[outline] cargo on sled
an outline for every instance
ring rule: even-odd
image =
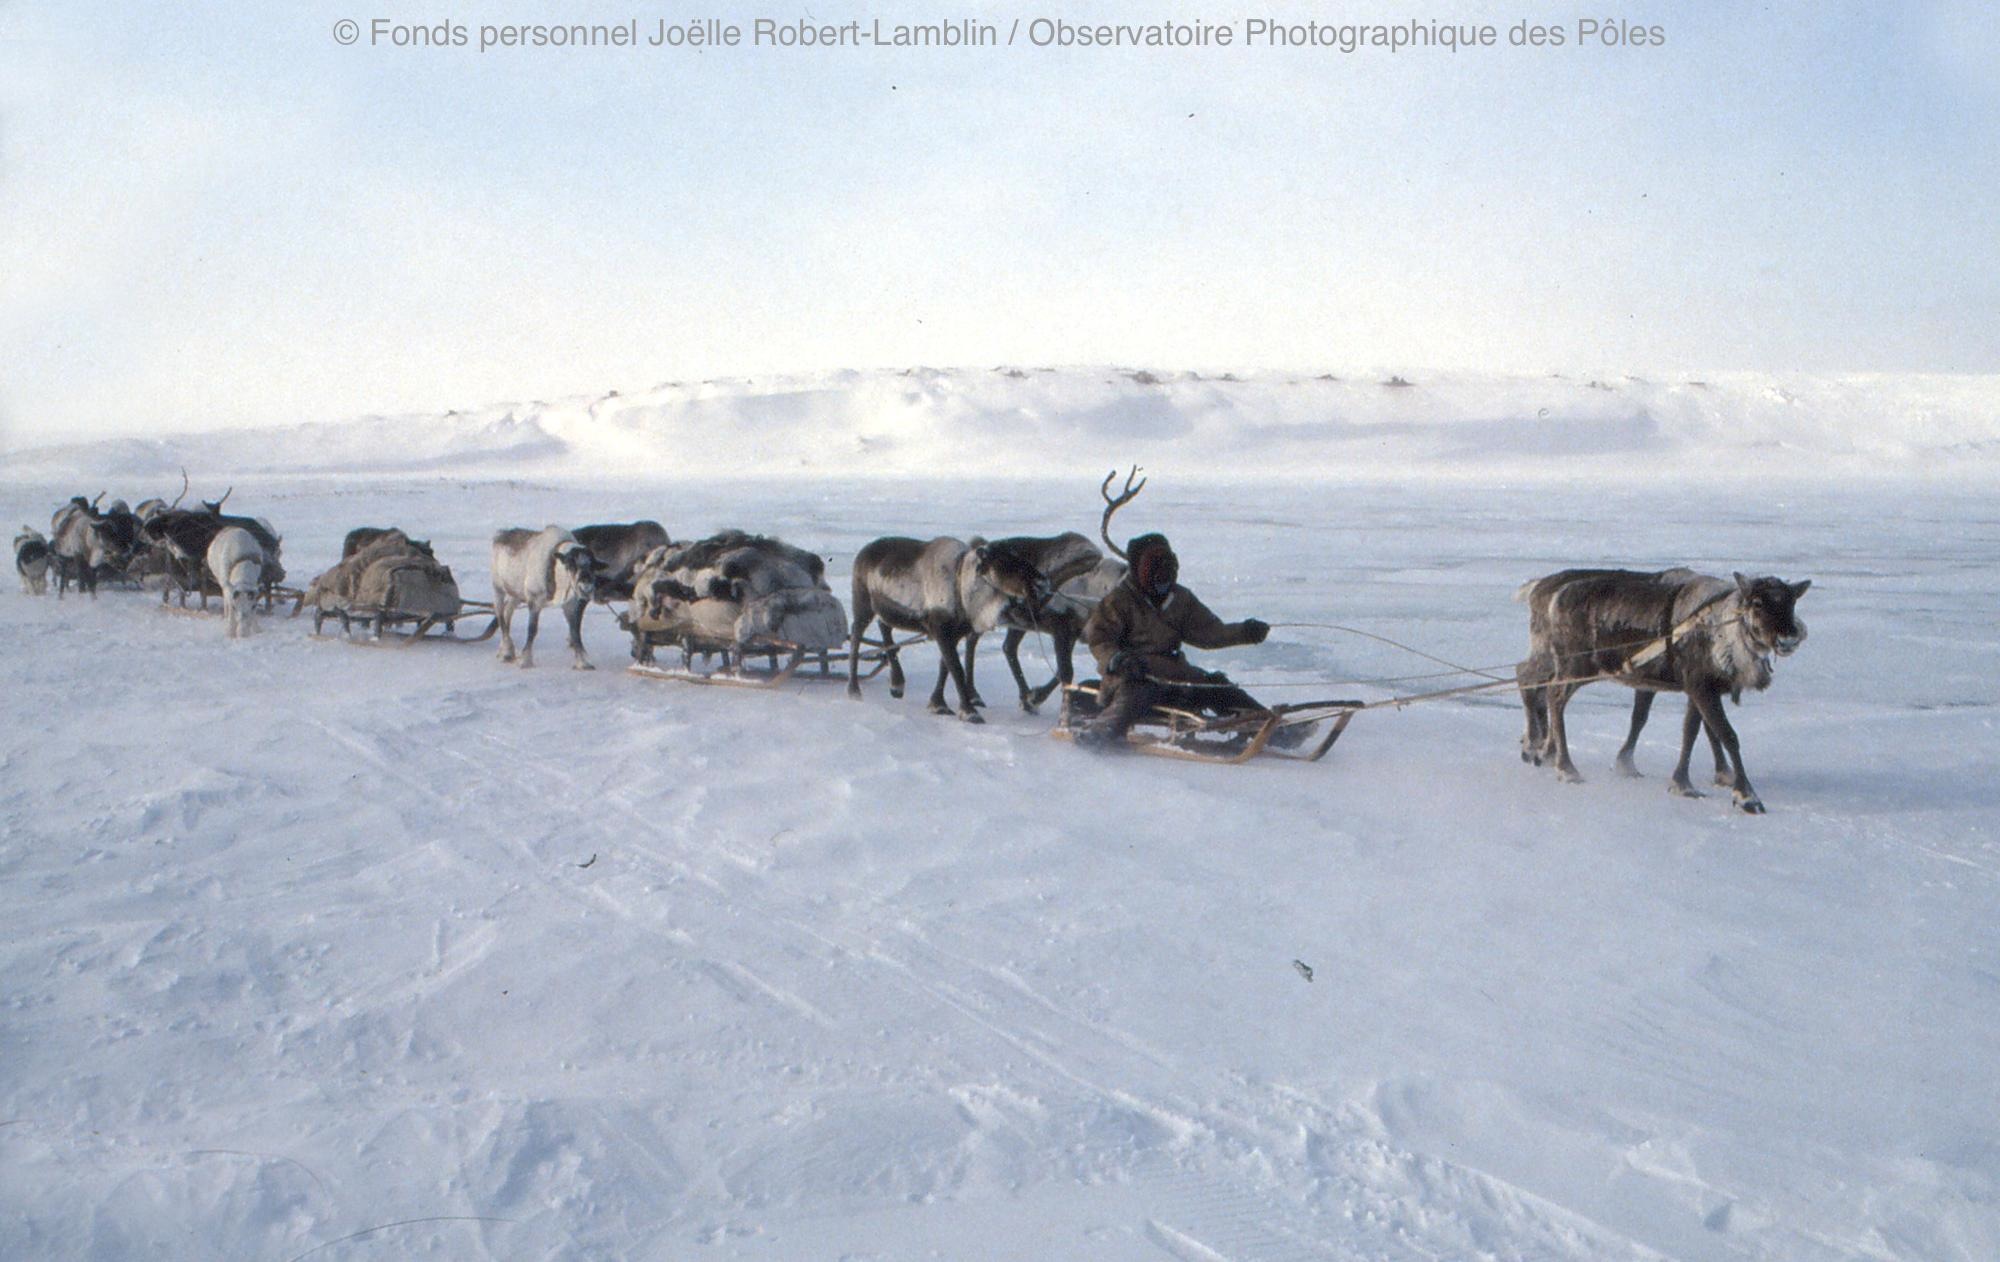
[[[491,603],[464,601],[450,569],[436,560],[426,545],[415,542],[399,530],[392,529],[313,580],[294,605],[293,617],[310,605],[313,617],[313,634],[320,635],[327,617],[338,618],[344,635],[353,643],[406,645],[417,641],[475,643],[489,639],[497,629]],[[462,618],[487,616],[489,625],[477,635],[459,636],[455,626]],[[359,639],[352,634],[357,623],[369,634]]]

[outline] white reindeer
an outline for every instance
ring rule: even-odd
[[[224,616],[229,639],[243,638],[254,630],[254,607],[261,584],[265,555],[264,548],[249,530],[233,526],[220,531],[206,551],[206,566],[222,592]]]
[[[17,571],[24,594],[46,594],[51,552],[47,538],[32,527],[24,525],[14,541]]]
[[[580,631],[582,614],[595,595],[596,567],[591,552],[563,527],[551,525],[538,532],[521,527],[498,531],[493,540],[492,567],[495,618],[502,640],[501,661],[515,661],[517,656],[510,625],[515,609],[524,605],[530,611],[526,637],[517,657],[522,668],[532,667],[532,649],[542,608],[553,603],[562,607],[569,627],[569,645],[575,657],[574,669],[594,669],[584,653]]]

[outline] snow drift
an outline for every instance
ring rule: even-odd
[[[1005,368],[883,371],[661,385],[639,393],[491,406],[474,410],[322,421],[288,427],[87,443],[15,452],[8,462],[16,477],[162,475],[182,466],[209,471],[656,477],[739,475],[1018,475],[1097,470],[1134,460],[1216,474],[1361,478],[1418,470],[1434,476],[1535,476],[1637,472],[1836,474],[1924,473],[1990,476],[2000,462],[2000,378],[1988,376],[1731,374],[1697,379],[1426,374],[1208,376],[1117,368]]]

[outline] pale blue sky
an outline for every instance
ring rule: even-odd
[[[335,44],[338,18],[465,21],[798,16],[804,8],[722,3],[684,10],[579,0],[445,6],[234,0],[166,5],[0,2],[0,223],[0,423],[9,444],[100,433],[290,421],[648,386],[664,380],[836,367],[1113,361],[1154,367],[1685,372],[1743,369],[2000,371],[2000,23],[1991,4],[1652,4],[1624,14],[1667,30],[1666,48],[1352,55],[1324,51],[688,53],[626,51],[401,52]],[[1183,5],[852,5],[812,0],[817,19],[1047,15],[1129,21],[1193,16]],[[1385,4],[1342,8],[1347,19],[1575,22],[1574,4]],[[1332,6],[1267,4],[1203,16],[1301,15]]]

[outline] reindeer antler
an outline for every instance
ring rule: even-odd
[[[189,488],[189,478],[186,470],[183,466],[181,470],[183,477],[183,486],[172,503],[168,506],[169,510],[176,508],[183,499]]]
[[[91,502],[90,507],[94,513],[98,505],[104,497],[107,492],[101,490]]]
[[[1135,464],[1126,477],[1124,488],[1115,498],[1109,490],[1117,470],[1109,472],[1100,487],[1100,493],[1106,504],[1100,526],[1100,535],[1109,550],[1122,559],[1129,560],[1125,552],[1113,542],[1108,532],[1109,525],[1114,514],[1133,499],[1143,489],[1147,479],[1137,477],[1142,470]]]
[[[233,492],[233,483],[225,492],[224,496],[214,503],[217,513]]]

